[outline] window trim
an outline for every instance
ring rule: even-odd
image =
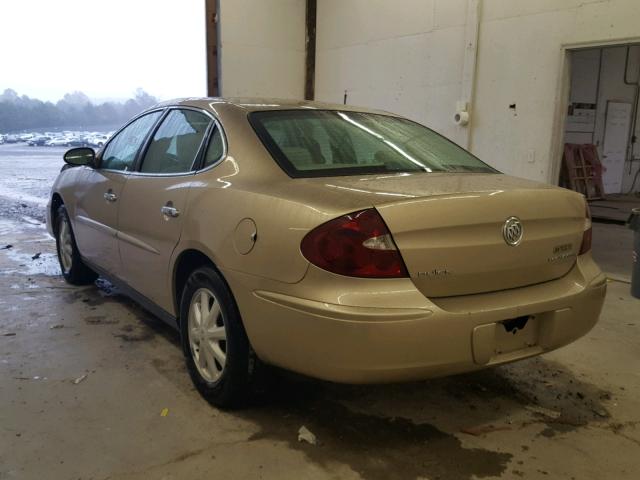
[[[135,167],[130,173],[131,175],[145,177],[174,177],[191,175],[195,172],[194,167],[198,162],[202,154],[203,145],[207,142],[211,130],[211,126],[216,119],[210,113],[205,110],[196,107],[177,105],[172,105],[167,107],[165,112],[157,124],[153,127],[152,131],[144,143],[141,151],[135,162]],[[209,117],[209,122],[195,156],[188,171],[181,172],[159,173],[153,172],[144,172],[140,171],[144,159],[156,133],[166,118],[172,110],[191,110]]]
[[[100,150],[97,156],[98,162],[97,170],[99,170],[127,175],[150,177],[172,177],[192,175],[208,171],[222,163],[228,157],[228,145],[226,133],[219,118],[211,112],[201,108],[184,105],[167,105],[150,109],[137,115],[114,133]],[[204,114],[211,119],[200,146],[189,171],[172,173],[162,173],[142,172],[139,170],[150,143],[159,127],[170,111],[175,109],[192,110]],[[162,112],[156,123],[152,126],[141,147],[136,154],[134,161],[132,170],[125,171],[121,170],[107,169],[99,168],[102,161],[102,154],[110,142],[127,127],[143,116],[155,112]],[[214,163],[203,168],[206,152],[211,141],[212,135],[215,129],[219,129],[223,145],[222,154]]]
[[[98,170],[126,175],[133,173],[137,169],[138,160],[141,150],[145,146],[150,134],[155,131],[161,120],[165,117],[167,108],[163,106],[164,107],[155,108],[142,112],[131,119],[113,134],[98,152],[97,156],[97,165],[95,170]],[[145,138],[135,154],[131,170],[121,170],[105,168],[101,167],[104,152],[110,143],[124,130],[139,119],[146,115],[151,114],[157,112],[161,112],[161,114],[154,124],[151,127]]]
[[[317,178],[343,176],[376,175],[383,173],[429,173],[417,171],[407,172],[401,170],[391,172],[387,171],[381,172],[359,172],[354,168],[345,172],[345,168],[309,170],[297,170],[291,163],[262,124],[255,118],[265,113],[282,112],[294,112],[302,110],[294,108],[290,109],[257,110],[247,113],[248,121],[258,138],[269,154],[282,171],[291,178]],[[461,149],[484,165],[493,170],[493,172],[482,172],[486,173],[501,174],[499,170],[483,161],[476,156],[447,137],[428,127],[410,119],[397,115],[374,112],[363,112],[346,109],[328,109],[312,109],[313,112],[349,112],[373,115],[406,121],[424,128]],[[474,172],[433,172],[437,173],[476,173]],[[372,170],[366,166],[362,169]]]
[[[195,173],[205,172],[221,164],[228,157],[228,147],[226,133],[221,123],[218,118],[212,115],[214,122],[207,134],[206,143],[202,152],[202,154],[194,166],[195,168]],[[210,165],[204,167],[205,158],[212,139],[212,136],[216,129],[220,131],[223,147],[221,156],[214,162]]]
[[[220,121],[217,117],[207,110],[195,107],[178,105],[173,105],[166,108],[167,112],[163,115],[158,124],[154,126],[153,131],[145,143],[144,148],[136,162],[136,168],[130,172],[131,175],[153,177],[174,177],[191,175],[206,171],[222,162],[227,156],[227,146],[226,137]],[[210,118],[209,124],[189,170],[184,172],[163,173],[141,172],[142,161],[157,130],[171,110],[190,110],[204,114]],[[211,140],[211,136],[217,127],[222,134],[223,148],[223,154],[215,163],[203,169],[202,165]]]

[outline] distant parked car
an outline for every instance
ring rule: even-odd
[[[29,133],[25,134],[22,134],[18,136],[18,141],[26,142],[34,137],[36,135]]]
[[[5,137],[2,135],[0,135],[0,145],[5,143]]]
[[[77,137],[70,137],[72,138],[67,138],[67,144],[65,145],[72,147],[79,147],[86,146],[88,142],[81,138]]]
[[[46,146],[52,146],[50,147],[59,146],[71,146],[71,140],[65,137],[60,137],[51,139],[47,142],[46,141]]]
[[[19,142],[19,137],[18,139],[17,135],[7,135],[5,138],[5,143],[10,144],[16,143]]]
[[[88,143],[91,147],[92,146],[100,148],[105,144],[108,139],[109,138],[105,135],[95,135],[97,136],[89,137],[88,139]]]
[[[37,136],[27,141],[27,145],[32,146],[43,146],[45,145],[51,140],[50,137],[44,136]]]

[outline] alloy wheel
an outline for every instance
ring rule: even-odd
[[[190,304],[188,318],[188,332],[191,354],[195,365],[202,378],[208,382],[215,382],[222,376],[226,361],[226,350],[227,346],[224,316],[220,307],[220,303],[211,290],[204,288],[200,288],[193,295]]]
[[[67,219],[63,218],[61,222],[58,237],[58,246],[59,254],[62,266],[64,272],[67,273],[71,270],[73,259],[73,246],[70,226]]]

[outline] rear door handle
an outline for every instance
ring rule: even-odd
[[[180,211],[174,207],[165,205],[165,206],[161,207],[161,212],[162,214],[172,218],[178,217],[180,213]]]
[[[116,194],[111,191],[107,191],[109,192],[104,193],[104,199],[109,202],[115,202],[117,199],[118,198]]]

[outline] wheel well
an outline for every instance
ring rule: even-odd
[[[55,233],[56,224],[57,212],[59,207],[64,203],[61,196],[57,193],[54,193],[52,197],[51,206],[51,224]]]
[[[182,252],[176,263],[174,278],[174,297],[176,316],[179,319],[180,311],[180,303],[183,289],[190,274],[197,268],[207,265],[217,270],[214,264],[207,255],[197,250],[191,249]]]

